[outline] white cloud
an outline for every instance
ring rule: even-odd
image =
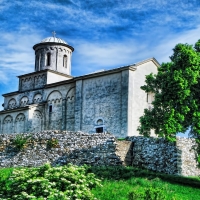
[[[14,33],[16,32],[8,33],[2,33],[2,38],[3,44],[5,47],[0,49],[0,55],[1,53],[0,62],[0,70],[4,72],[3,77],[5,78],[0,78],[0,82],[4,83],[9,81],[9,80],[13,78],[13,76],[33,71],[34,65],[34,52],[32,49],[33,44],[34,44],[40,41],[41,39],[37,32],[31,31],[27,32],[22,33],[24,34]]]
[[[0,71],[0,79],[2,83],[4,83],[8,81],[8,78],[3,71]]]
[[[75,50],[73,58],[72,66],[73,74],[80,75],[89,73],[103,68],[108,69],[118,67],[135,63],[149,58],[154,57],[161,63],[170,61],[169,57],[172,53],[172,49],[179,43],[183,43],[194,44],[199,38],[200,26],[195,29],[179,33],[169,33],[163,36],[163,33],[152,33],[157,36],[153,38],[152,34],[142,42],[128,38],[123,41],[118,41],[109,42],[105,41],[97,42],[93,43],[88,41],[76,41],[75,46]]]
[[[176,44],[181,43],[185,44],[186,43],[191,44],[191,45],[196,43],[200,37],[199,32],[200,34],[200,26],[199,26],[195,29],[187,31],[182,31],[184,32],[171,34],[166,35],[166,37],[161,40],[153,52],[156,55],[158,55],[158,60],[161,62],[165,62],[169,61],[169,56],[171,56],[172,52],[172,50],[175,46]]]

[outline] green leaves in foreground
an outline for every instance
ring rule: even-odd
[[[169,140],[174,140],[177,132],[185,132],[189,127],[192,134],[196,137],[200,137],[200,103],[199,99],[200,95],[200,39],[194,46],[186,44],[177,44],[173,50],[173,54],[170,58],[171,62],[167,63],[163,63],[159,69],[158,67],[158,74],[156,75],[151,74],[146,77],[146,85],[141,87],[146,93],[155,95],[152,103],[153,107],[152,109],[144,109],[144,115],[140,117],[140,125],[138,129],[140,133],[145,136],[150,136],[151,130],[155,130],[155,134],[161,137],[164,137]]]
[[[0,199],[4,199],[8,200],[15,199],[24,200],[28,199],[41,200],[47,199],[52,200],[90,200],[95,199],[92,193],[91,194],[91,189],[97,186],[100,186],[100,180],[96,178],[93,173],[86,173],[86,167],[83,166],[81,167],[70,165],[59,167],[51,167],[49,163],[43,166],[38,168],[29,168],[15,169],[7,182],[6,186],[1,188],[0,193]]]

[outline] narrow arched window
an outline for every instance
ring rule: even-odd
[[[35,58],[35,71],[37,71],[38,67],[38,54]]]
[[[49,66],[50,66],[51,60],[51,53],[47,53],[46,61],[46,65]]]
[[[67,56],[65,54],[63,57],[63,67],[67,68]]]

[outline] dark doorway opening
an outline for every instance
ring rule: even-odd
[[[97,128],[96,129],[96,133],[103,133],[103,127],[99,127]]]

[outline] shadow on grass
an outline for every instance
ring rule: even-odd
[[[157,178],[158,178],[164,181],[174,184],[185,185],[197,188],[200,188],[200,178],[196,177],[186,177],[175,175],[170,175],[159,173],[153,172],[148,170],[140,169],[134,167],[114,166],[101,166],[97,167],[95,166],[92,166],[88,167],[88,172],[94,173],[97,177],[102,179],[121,180],[126,180],[134,177],[137,178],[145,178],[149,180],[151,180]]]

